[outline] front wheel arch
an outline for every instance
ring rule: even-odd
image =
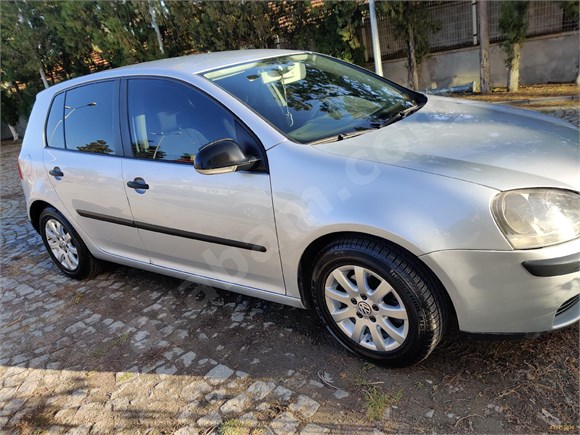
[[[458,320],[452,300],[444,286],[437,276],[421,259],[411,252],[400,245],[381,237],[358,232],[338,232],[324,235],[315,240],[310,243],[303,253],[300,260],[298,270],[298,286],[302,302],[305,307],[309,309],[313,307],[312,292],[311,293],[312,277],[314,266],[314,262],[318,255],[325,247],[334,242],[355,238],[365,239],[386,245],[396,250],[401,251],[418,263],[425,273],[429,274],[431,280],[437,287],[446,304],[449,309],[447,323],[448,329],[457,330]]]
[[[397,367],[412,365],[426,358],[440,341],[447,329],[450,307],[444,297],[444,293],[423,265],[415,257],[400,249],[368,237],[358,237],[335,240],[323,248],[314,261],[310,290],[316,312],[331,334],[348,350],[375,362]]]

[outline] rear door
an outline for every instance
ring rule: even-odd
[[[73,225],[86,234],[97,247],[106,252],[149,262],[149,258],[135,228],[126,225],[133,220],[125,191],[122,173],[122,160],[123,152],[120,138],[119,117],[119,80],[108,80],[79,86],[58,94],[53,100],[46,126],[46,146],[44,152],[44,165],[54,188],[67,210],[61,210],[73,221]]]
[[[136,225],[153,264],[223,281],[283,294],[284,289],[273,210],[270,179],[267,169],[265,152],[255,137],[232,114],[213,99],[187,84],[166,79],[132,78],[123,82],[127,98],[127,130],[124,135],[127,156],[123,168],[127,194]],[[251,172],[238,172],[215,175],[201,175],[193,168],[193,160],[200,147],[209,142],[224,138],[233,138],[247,152],[258,156],[262,161],[261,169]]]

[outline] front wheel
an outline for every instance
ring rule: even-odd
[[[102,268],[102,262],[94,258],[78,234],[67,220],[55,208],[48,207],[42,211],[39,220],[39,228],[43,242],[47,250],[53,261],[65,275],[75,279],[83,279],[92,277],[99,273]]]
[[[441,290],[423,265],[413,256],[402,249],[364,238],[356,238],[333,242],[325,248],[317,258],[312,278],[313,301],[318,313],[332,334],[349,350],[371,360],[393,366],[406,366],[414,364],[426,358],[439,342],[443,334],[446,317],[446,304]]]

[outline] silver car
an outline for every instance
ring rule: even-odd
[[[297,307],[314,308],[333,335],[347,349],[372,360],[395,366],[411,365],[426,358],[450,327],[472,334],[531,335],[568,326],[580,319],[580,154],[578,129],[568,123],[530,111],[422,95],[348,63],[316,53],[279,50],[251,50],[205,54],[157,61],[107,71],[61,83],[38,94],[18,160],[30,221],[40,234],[50,256],[66,276],[78,279],[94,276],[106,260]]]

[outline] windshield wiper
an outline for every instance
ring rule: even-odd
[[[334,142],[339,141],[358,136],[370,131],[373,131],[377,128],[368,128],[370,129],[357,130],[327,137],[310,142],[307,144],[313,145],[317,144]]]
[[[420,109],[423,105],[419,105],[415,104],[415,105],[409,107],[397,113],[382,123],[378,128],[382,128],[401,120]]]
[[[372,127],[370,128],[343,133],[326,137],[310,142],[308,143],[312,145],[324,143],[329,143],[339,141],[361,135],[367,132],[371,131],[387,126],[400,120],[415,112],[420,109],[423,105],[415,104],[397,113],[380,124],[371,124]]]

